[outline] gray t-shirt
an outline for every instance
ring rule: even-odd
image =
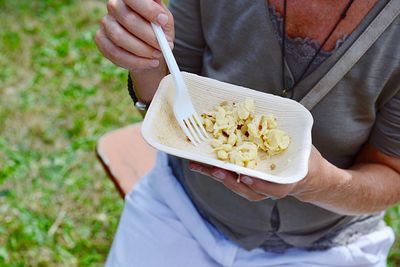
[[[265,0],[247,1],[181,0],[170,0],[170,8],[175,18],[176,36],[174,53],[182,70],[255,89],[266,93],[281,94],[281,69],[280,46],[276,38]],[[325,158],[338,167],[347,168],[351,166],[357,154],[365,143],[370,142],[382,152],[400,158],[400,19],[396,18],[395,22],[384,32],[370,49],[321,102],[311,110],[314,118],[313,143]],[[368,214],[361,216],[343,216],[307,203],[303,203],[292,197],[287,197],[276,201],[270,200],[251,202],[226,189],[223,185],[206,176],[187,170],[188,161],[170,156],[169,158],[175,174],[200,213],[220,231],[246,249],[250,249],[260,246],[268,250],[277,250],[292,246],[313,249],[349,241],[352,234],[343,235],[350,227],[360,233],[367,232],[377,227],[382,214]],[[381,0],[357,28],[336,51],[295,87],[294,99],[299,101],[335,63],[386,3],[386,0]],[[293,82],[291,71],[288,67],[285,72],[288,82]],[[364,222],[363,227],[356,227]]]

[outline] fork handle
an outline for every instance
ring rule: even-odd
[[[155,23],[151,23],[152,27],[154,31],[159,44],[163,55],[165,59],[169,70],[172,75],[176,85],[176,93],[178,93],[182,92],[182,89],[186,89],[186,86],[178,66],[164,33],[161,27]]]

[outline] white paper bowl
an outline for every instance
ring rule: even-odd
[[[276,117],[279,129],[286,131],[292,140],[288,149],[283,153],[265,160],[259,161],[256,169],[251,169],[222,161],[217,159],[215,154],[208,142],[196,147],[190,143],[177,123],[172,110],[174,91],[174,82],[170,75],[166,76],[161,82],[145,117],[142,127],[142,134],[148,144],[161,151],[183,158],[215,166],[268,181],[284,184],[296,182],[304,178],[308,171],[308,161],[312,145],[311,136],[311,130],[313,123],[313,118],[309,111],[297,102],[289,99],[222,82],[192,74],[182,72],[195,108],[199,115],[204,112],[212,109],[224,101],[241,102],[248,96],[255,100],[256,114],[272,114]],[[271,172],[270,166],[273,162],[277,168]]]

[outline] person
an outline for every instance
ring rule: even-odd
[[[386,266],[387,256],[394,239],[394,233],[383,221],[384,211],[400,201],[400,17],[396,18],[365,53],[322,100],[311,110],[314,120],[312,134],[313,146],[309,161],[309,171],[305,178],[295,184],[281,185],[242,175],[238,184],[237,174],[158,152],[156,165],[126,197],[124,210],[107,261],[107,266],[324,266]],[[390,0],[309,1],[263,0],[253,1],[171,0],[168,7],[158,1],[146,0],[108,0],[108,13],[102,20],[95,39],[99,50],[113,63],[130,71],[129,86],[134,92],[134,100],[143,106],[150,103],[161,79],[169,73],[149,22],[159,23],[164,31],[181,70],[300,101],[335,64],[388,4]]]

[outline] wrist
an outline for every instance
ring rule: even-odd
[[[310,168],[309,173],[303,180],[299,182],[299,189],[294,196],[301,201],[321,206],[321,203],[330,203],[334,199],[337,192],[343,192],[348,186],[352,178],[351,174],[347,170],[341,169],[337,167],[321,156],[318,164],[310,164],[316,166]]]
[[[155,93],[162,78],[164,78],[168,73],[167,66],[163,58],[162,58],[158,67],[152,69],[138,70],[130,70],[130,76],[132,80],[134,90],[137,97],[138,101],[146,105],[150,104]]]

